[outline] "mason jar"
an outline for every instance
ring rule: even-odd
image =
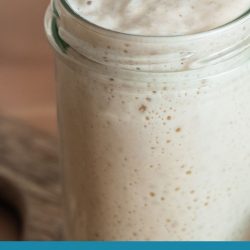
[[[210,31],[192,35],[166,37],[131,35],[108,30],[97,26],[85,20],[74,12],[66,0],[54,0],[48,9],[45,20],[46,30],[49,40],[56,52],[56,70],[58,101],[58,110],[61,144],[61,158],[64,171],[66,234],[67,239],[76,240],[249,240],[250,218],[250,60],[250,25],[249,12],[228,24]]]

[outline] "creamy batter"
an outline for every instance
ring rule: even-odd
[[[250,9],[250,0],[213,0],[215,1],[207,0],[67,0],[74,11],[89,21],[100,26],[108,29],[130,34],[147,35],[176,35],[191,34],[209,30],[216,28],[234,20]]]
[[[126,36],[101,30],[80,21],[65,10],[58,0],[55,5],[59,18],[57,19],[58,33],[51,34],[51,27],[46,28],[50,39],[57,52],[57,69],[59,120],[62,144],[67,213],[67,238],[71,240],[249,240],[250,216],[250,154],[250,111],[250,71],[249,48],[250,21],[247,17],[237,23],[218,32],[212,32],[196,37],[167,37],[155,38]],[[250,2],[245,0],[231,1],[226,0],[210,1],[138,1],[105,0],[77,1],[70,1],[76,12],[92,22],[104,27],[128,33],[157,35],[186,34],[208,30],[224,24],[240,16],[248,9]],[[59,35],[69,46],[62,51]],[[51,22],[51,16],[48,11],[47,22]]]

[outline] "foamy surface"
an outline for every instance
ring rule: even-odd
[[[239,0],[235,1],[221,0],[212,1],[208,0],[123,0],[68,0],[69,4],[75,12],[89,21],[99,26],[112,30],[130,34],[145,35],[174,35],[191,34],[200,32],[210,30],[223,25],[236,19],[249,10],[250,4],[250,0]]]

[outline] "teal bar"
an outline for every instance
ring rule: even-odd
[[[60,250],[94,250],[98,249],[105,250],[132,250],[136,249],[151,250],[198,250],[216,250],[220,249],[235,250],[239,250],[243,249],[246,250],[250,250],[250,242],[2,242],[0,245],[0,250],[43,250],[47,249]]]

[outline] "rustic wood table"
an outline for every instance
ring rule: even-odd
[[[17,120],[0,117],[0,205],[0,212],[2,220],[1,238],[28,240],[63,240],[62,197],[61,171],[58,163],[57,148],[57,144],[55,139],[28,126],[21,123]],[[5,224],[5,229],[2,228]]]

